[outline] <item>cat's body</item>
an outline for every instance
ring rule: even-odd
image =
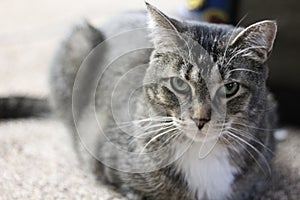
[[[122,191],[134,191],[138,196],[151,199],[246,199],[263,198],[266,191],[272,186],[272,158],[275,147],[273,136],[273,131],[276,126],[275,104],[265,85],[268,70],[265,63],[272,47],[276,32],[276,25],[270,20],[246,29],[223,25],[212,25],[205,23],[182,23],[168,18],[151,6],[148,6],[154,25],[152,34],[154,47],[145,29],[131,30],[146,27],[147,16],[143,12],[125,15],[115,19],[105,26],[101,27],[101,32],[86,24],[79,26],[63,44],[56,58],[52,72],[52,98],[55,108],[74,134],[76,146],[79,150],[83,164],[92,168],[99,177]],[[216,132],[224,129],[209,130],[208,125],[214,118],[212,106],[204,107],[214,104],[211,91],[218,91],[215,86],[219,80],[210,87],[210,79],[217,68],[223,80],[234,80],[243,84],[237,94],[239,98],[232,98],[226,108],[224,119],[216,119],[216,123],[222,121],[242,139],[237,138],[231,134],[209,139],[208,143],[202,137],[192,139],[183,132],[187,130],[182,127],[183,134],[179,134],[172,138],[167,134],[163,134],[151,142],[151,137],[137,140],[123,131],[122,125],[115,123],[132,120],[127,115],[128,94],[135,85],[144,85],[137,94],[131,109],[133,118],[141,120],[151,117],[156,120],[162,110],[154,107],[159,104],[163,109],[165,119],[153,123],[162,123],[160,131],[164,131],[163,127],[171,124],[175,131],[179,129],[173,124],[186,117],[181,115],[176,106],[187,106],[191,116],[200,116],[196,123],[198,127],[195,138],[205,130]],[[193,53],[200,53],[196,60],[189,60],[179,56],[177,50],[169,49],[174,44],[168,42],[164,32],[159,33],[161,28],[185,33],[200,45],[200,50],[195,44]],[[169,83],[162,82],[163,87],[151,84],[153,80],[161,80],[164,73],[164,67],[168,68],[168,80],[182,84],[182,78],[189,83],[189,91],[193,96],[191,105],[176,101],[182,97],[173,98],[175,93]],[[117,84],[127,72],[141,65],[147,65],[150,61],[150,66],[138,68],[136,73],[140,76],[131,76],[122,84]],[[118,33],[124,33],[103,44],[83,62],[93,48],[102,41]],[[206,71],[201,68],[201,55],[209,60]],[[149,153],[161,149],[157,147],[166,147],[162,152],[153,154]],[[199,155],[199,150],[209,153],[204,156]],[[183,48],[179,52],[186,56],[187,51]],[[129,55],[124,56],[128,50],[132,50]],[[108,63],[111,71],[105,69]],[[254,44],[258,49],[251,50]],[[256,39],[263,40],[253,44]],[[183,38],[174,38],[177,42]],[[180,80],[171,77],[180,76]],[[82,63],[85,67],[78,69]],[[96,161],[91,155],[97,158],[100,162]],[[238,119],[232,121],[230,117]],[[173,37],[172,32],[168,38]],[[142,128],[146,124],[141,123]]]

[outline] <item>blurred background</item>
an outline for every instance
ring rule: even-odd
[[[144,0],[129,0],[123,1],[101,0],[72,1],[70,0],[28,0],[24,1],[16,0],[0,0],[0,96],[6,96],[12,94],[19,94],[35,96],[47,96],[48,92],[48,84],[47,80],[48,68],[56,48],[61,40],[72,26],[85,18],[89,20],[94,24],[98,26],[105,22],[108,18],[122,11],[135,10],[145,10]],[[279,102],[280,120],[282,124],[296,125],[300,125],[300,58],[298,58],[300,43],[299,24],[300,26],[300,1],[294,0],[287,0],[283,1],[277,0],[234,0],[230,12],[231,23],[235,24],[245,17],[240,24],[245,26],[264,19],[272,19],[277,20],[279,26],[278,35],[274,48],[270,62],[270,79],[269,84]],[[171,1],[161,0],[149,0],[149,2],[170,15],[188,18],[191,13],[198,13],[190,10],[189,0],[175,0]],[[205,0],[199,0],[200,3]]]

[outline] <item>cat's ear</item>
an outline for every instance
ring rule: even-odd
[[[231,45],[238,48],[241,51],[243,51],[243,55],[245,55],[258,62],[263,63],[268,59],[269,55],[272,50],[277,31],[277,25],[275,21],[265,20],[251,25],[243,30],[231,41]]]
[[[178,37],[179,32],[182,27],[182,23],[174,19],[169,17],[155,7],[150,4],[146,2],[145,1],[149,15],[149,27],[151,30],[151,36],[153,40],[155,47],[162,46],[167,46],[172,44],[170,43],[175,44],[174,43]]]

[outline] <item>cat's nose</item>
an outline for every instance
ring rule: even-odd
[[[193,118],[193,120],[197,126],[199,130],[202,129],[202,128],[206,123],[210,121],[210,119],[208,118]]]

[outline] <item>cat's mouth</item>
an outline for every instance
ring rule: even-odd
[[[187,117],[185,118],[181,118],[180,123],[175,123],[182,132],[185,135],[186,139],[191,140],[194,142],[207,142],[211,141],[216,140],[220,137],[222,130],[222,126],[217,126],[212,120],[208,120],[204,121],[203,119],[199,120],[192,119],[192,118]],[[203,121],[203,123],[199,122]]]
[[[210,124],[207,124],[200,129],[196,126],[195,125],[190,127],[185,128],[183,131],[187,138],[192,140],[195,142],[207,142],[211,141],[216,140],[219,138],[220,134],[216,131],[211,129],[209,125]]]

